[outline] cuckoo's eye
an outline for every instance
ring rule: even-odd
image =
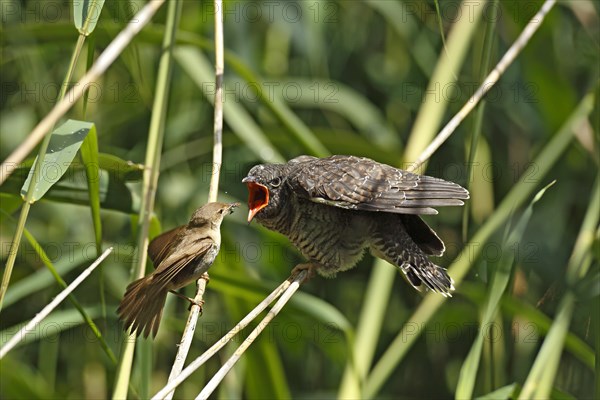
[[[280,186],[282,182],[282,179],[280,177],[276,177],[269,182],[270,186],[274,187],[275,188]]]

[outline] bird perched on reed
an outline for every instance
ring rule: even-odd
[[[445,270],[429,260],[428,256],[441,256],[445,249],[443,242],[421,218],[421,214],[438,214],[434,207],[463,205],[470,193],[458,184],[427,176],[421,176],[368,159],[354,156],[336,155],[326,158],[303,156],[297,157],[284,164],[264,164],[254,166],[243,180],[249,191],[248,205],[249,209],[248,221],[255,219],[266,228],[283,233],[309,261],[296,268],[314,270],[328,278],[353,267],[361,258],[365,249],[396,266],[412,286],[419,290],[428,288],[448,297],[454,288],[452,280]]]
[[[219,251],[221,242],[220,227],[224,217],[232,212],[240,203],[229,204],[213,202],[200,207],[196,210],[187,224],[173,229],[158,236],[149,244],[148,253],[156,269],[150,274],[129,284],[117,311],[120,319],[124,324],[124,330],[136,331],[138,336],[143,333],[144,337],[148,337],[150,333],[155,337],[158,330],[167,294],[198,280],[210,267]],[[193,299],[174,293],[193,302]]]

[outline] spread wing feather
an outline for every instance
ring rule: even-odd
[[[427,176],[421,176],[386,165],[378,163],[370,159],[351,156],[337,155],[321,159],[306,156],[302,156],[290,161],[287,183],[298,195],[312,201],[342,208],[370,211],[377,211],[406,214],[436,214],[434,207],[464,205],[463,200],[470,198],[468,191],[457,184],[440,179]]]

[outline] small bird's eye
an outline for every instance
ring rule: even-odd
[[[282,181],[280,177],[276,177],[269,182],[272,187],[277,187],[281,185]]]

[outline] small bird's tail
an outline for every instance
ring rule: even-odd
[[[142,332],[146,339],[152,332],[152,338],[156,336],[160,323],[163,309],[168,291],[165,287],[153,284],[151,280],[151,275],[135,281],[128,285],[124,296],[117,311],[119,318],[124,324],[124,329],[132,332],[136,331],[138,337]]]
[[[447,274],[446,269],[436,265],[429,260],[427,256],[411,238],[403,228],[399,226],[395,229],[390,229],[388,224],[388,228],[377,234],[371,244],[371,250],[374,255],[385,260],[394,265],[403,272],[404,277],[415,289],[422,291],[424,287],[434,291],[451,298],[451,293],[454,289],[453,281],[451,277]]]

